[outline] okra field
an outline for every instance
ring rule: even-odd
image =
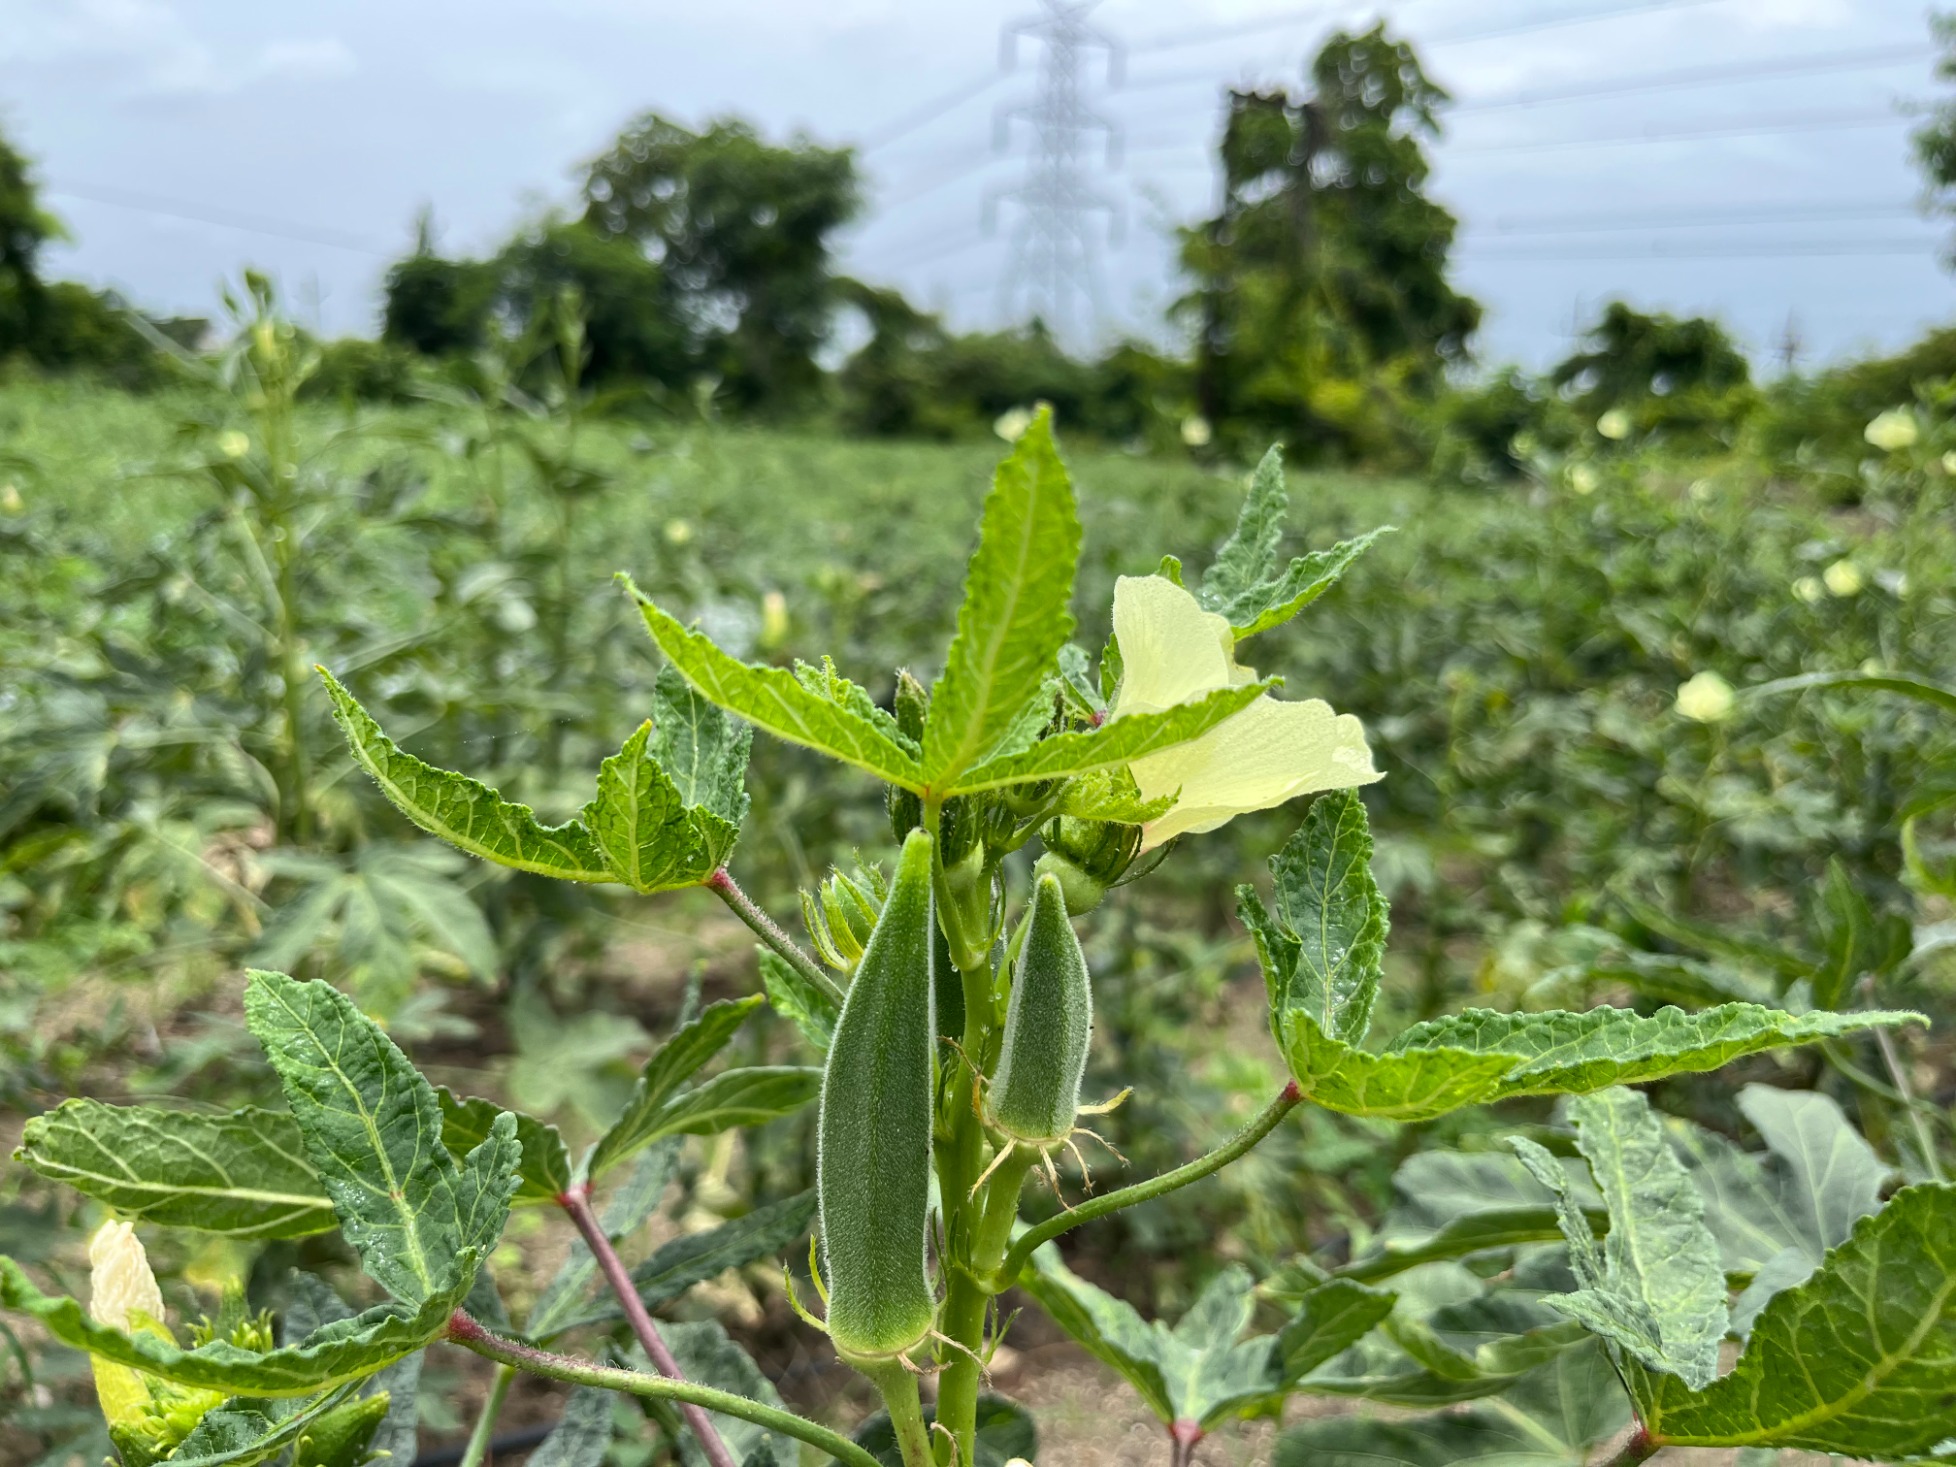
[[[1835,461],[1588,432],[1506,482],[1464,484],[1111,446],[1042,411],[942,444],[616,409],[578,381],[572,340],[554,378],[462,371],[395,407],[304,398],[309,347],[262,296],[227,346],[146,395],[55,377],[0,382],[0,1125],[0,1461],[34,1467],[531,1463],[533,1467],[1280,1463],[1280,1467],[1956,1460],[1956,429],[1937,400]]]

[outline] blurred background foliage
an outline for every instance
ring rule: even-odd
[[[1251,645],[1256,666],[1364,718],[1387,779],[1367,792],[1395,923],[1381,1023],[1391,1030],[1467,999],[1500,1008],[1777,999],[1924,1008],[1939,1024],[1892,1055],[1851,1047],[1746,1062],[1737,1078],[1825,1089],[1905,1172],[1933,1171],[1956,1101],[1956,718],[1937,704],[1870,687],[1747,688],[1822,671],[1956,683],[1956,329],[1895,356],[1762,380],[1720,326],[1607,304],[1569,359],[1540,374],[1471,360],[1477,306],[1448,283],[1452,218],[1422,190],[1446,98],[1383,30],[1334,38],[1301,93],[1233,94],[1220,147],[1229,184],[1220,212],[1183,236],[1185,356],[1135,341],[1078,361],[1042,327],[960,336],[895,292],[838,275],[828,241],[861,205],[853,155],[722,119],[696,131],[648,113],[586,170],[583,213],[538,219],[486,259],[444,257],[431,220],[388,278],[377,340],[316,341],[286,318],[269,282],[248,276],[218,323],[153,320],[40,269],[55,232],[21,155],[0,145],[0,1106],[7,1130],[70,1093],[227,1106],[274,1092],[238,1021],[236,970],[266,964],[343,984],[440,1078],[589,1129],[699,982],[712,997],[756,989],[746,934],[696,893],[648,901],[472,865],[415,836],[349,765],[309,668],[331,667],[411,750],[563,818],[647,707],[657,663],[611,574],[619,569],[750,659],[824,654],[887,700],[896,667],[936,671],[989,468],[1033,401],[1052,402],[1083,499],[1082,644],[1104,638],[1113,579],[1216,544],[1236,515],[1244,462],[1274,439],[1290,451],[1300,551],[1398,525],[1306,619]],[[1281,1081],[1232,894],[1297,822],[1290,808],[1184,843],[1143,905],[1116,895],[1085,925],[1099,1001],[1093,1085],[1136,1090],[1111,1133],[1140,1175],[1219,1141]],[[1077,1267],[1172,1315],[1228,1260],[1268,1271],[1301,1248],[1345,1250],[1378,1222],[1406,1156],[1548,1117],[1524,1102],[1488,1117],[1401,1128],[1309,1114],[1223,1177],[1095,1231]],[[889,854],[871,784],[762,740],[736,871],[777,914],[831,865]],[[694,1149],[674,1216],[728,1215],[812,1180],[811,1116]],[[46,1235],[57,1204],[13,1167],[0,1176],[0,1231]],[[749,1280],[717,1300],[753,1336],[793,1337],[778,1295]],[[1668,1110],[1732,1132],[1727,1080],[1659,1086]],[[757,1053],[799,1042],[779,1020],[752,1032]],[[34,1440],[65,1441],[55,1405]]]

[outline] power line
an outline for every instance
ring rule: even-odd
[[[1816,204],[1751,204],[1715,209],[1628,210],[1578,213],[1548,213],[1497,216],[1484,226],[1497,234],[1538,234],[1600,232],[1646,228],[1656,229],[1704,227],[1713,225],[1795,223],[1826,220],[1910,217],[1919,212],[1914,204],[1881,201]]]
[[[1723,0],[1620,0],[1613,4],[1573,14],[1553,15],[1430,39],[1422,44],[1457,44],[1573,24],[1583,24],[1637,13],[1652,13],[1681,7],[1719,3]],[[1260,19],[1157,36],[1130,47],[1135,53],[1197,46],[1280,28],[1350,10],[1349,5],[1321,4],[1273,13]],[[1402,10],[1425,0],[1406,0]],[[1134,84],[1145,87],[1153,81]]]
[[[948,172],[934,173],[927,168],[921,168],[901,185],[882,206],[885,211],[906,205],[935,191],[943,186],[982,171],[1004,160],[998,155],[989,151],[974,155],[966,154],[968,161]]]
[[[961,84],[865,133],[856,146],[860,154],[874,152],[895,142],[945,115],[994,86],[1001,78],[1001,73],[994,71]]]
[[[1660,143],[1788,132],[1856,128],[1898,124],[1907,120],[1889,109],[1878,112],[1853,112],[1789,114],[1780,117],[1739,120],[1722,124],[1696,124],[1676,127],[1648,126],[1634,132],[1602,133],[1576,137],[1540,138],[1518,141],[1458,145],[1441,143],[1446,154],[1481,154],[1626,144]]]
[[[129,190],[95,185],[63,185],[49,187],[44,191],[52,196],[73,198],[122,209],[325,246],[346,251],[385,257],[395,252],[366,237],[324,227]]]
[[[1705,241],[1687,242],[1653,241],[1647,247],[1609,246],[1578,250],[1565,247],[1503,246],[1490,249],[1462,246],[1457,255],[1465,261],[1502,260],[1556,261],[1739,258],[1764,259],[1839,256],[1921,255],[1932,258],[1938,241],[1933,237],[1856,241]]]
[[[1696,67],[1595,79],[1560,89],[1541,89],[1456,101],[1453,112],[1476,112],[1642,92],[1685,88],[1734,80],[1792,76],[1819,72],[1870,69],[1903,62],[1925,60],[1923,48],[1917,43],[1870,48],[1855,52],[1825,53],[1722,66]]]

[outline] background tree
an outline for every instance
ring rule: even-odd
[[[861,197],[852,150],[824,148],[799,135],[784,147],[765,142],[745,121],[722,118],[697,133],[653,112],[630,125],[612,148],[590,165],[585,187],[587,224],[603,234],[636,241],[660,270],[697,343],[701,361],[722,378],[730,400],[737,406],[786,405],[814,393],[823,378],[815,355],[828,336],[839,299],[837,278],[831,273],[832,234],[859,212]]]
[[[46,292],[38,272],[38,256],[43,245],[61,235],[59,223],[40,208],[38,193],[27,158],[0,135],[0,358],[17,351],[31,350],[41,335],[46,307]]]
[[[1197,287],[1178,307],[1197,327],[1197,401],[1207,417],[1233,432],[1282,435],[1301,451],[1347,455],[1377,448],[1399,414],[1391,411],[1393,398],[1435,390],[1447,365],[1463,360],[1481,308],[1453,288],[1446,273],[1457,221],[1424,193],[1430,170],[1425,145],[1439,134],[1438,110],[1448,95],[1427,78],[1411,44],[1389,38],[1382,24],[1363,34],[1335,33],[1309,67],[1310,92],[1300,99],[1283,90],[1231,93],[1220,150],[1226,195],[1218,215],[1184,232],[1182,261]]]
[[[1912,135],[1916,157],[1925,174],[1931,202],[1939,213],[1956,213],[1956,99],[1946,99],[1930,109],[1924,122]],[[1931,16],[1931,33],[1942,53],[1936,67],[1937,79],[1956,82],[1956,13],[1938,13]],[[1949,262],[1956,262],[1956,255],[1952,255]]]
[[[476,260],[443,258],[436,249],[432,216],[425,211],[417,221],[415,251],[391,267],[384,282],[383,340],[431,356],[474,351],[485,343],[496,292],[495,268]]]

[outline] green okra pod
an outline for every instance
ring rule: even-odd
[[[989,1120],[1011,1139],[1042,1150],[1064,1142],[1074,1129],[1091,1036],[1092,1007],[1090,981],[1083,953],[1069,919],[1061,881],[1048,872],[1037,879],[1007,1010],[1003,1046],[989,1089]]]
[[[919,829],[907,837],[896,875],[847,994],[826,1059],[819,1118],[818,1189],[830,1336],[843,1358],[869,1362],[901,1354],[921,1343],[934,1325],[936,1306],[926,1260],[934,1107],[934,1000],[932,970],[931,836]]]

